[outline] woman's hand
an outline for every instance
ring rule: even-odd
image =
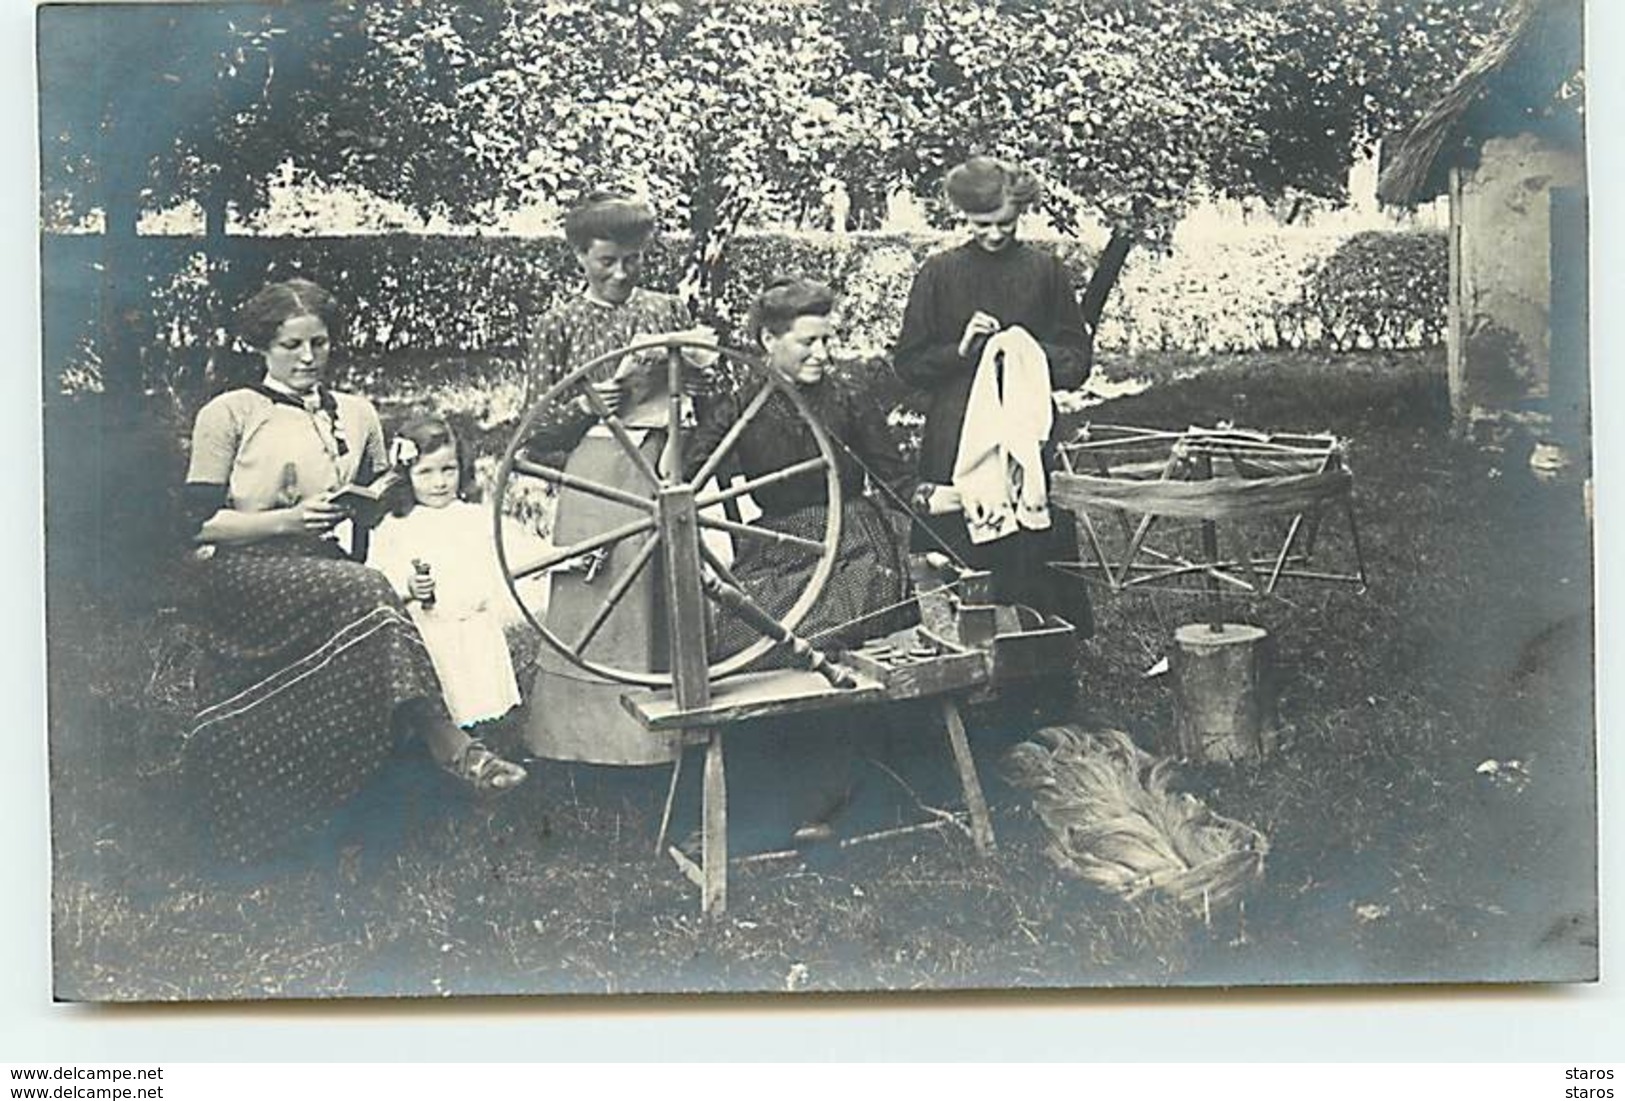
[[[962,511],[963,504],[960,492],[950,485],[923,483],[916,489],[911,503],[915,510],[933,516]]]
[[[342,506],[334,502],[330,493],[324,493],[306,500],[296,507],[299,530],[306,533],[319,535],[328,532],[336,525],[349,517],[348,511]]]
[[[961,358],[968,358],[972,348],[977,341],[991,336],[1000,330],[1001,325],[998,319],[984,311],[976,311],[967,323],[958,345],[958,353]]]
[[[688,346],[682,349],[683,356],[690,363],[702,368],[710,368],[718,359],[719,337],[714,328],[708,325],[699,325],[687,330],[673,332],[670,336],[696,342],[704,347]]]
[[[949,485],[936,485],[930,490],[927,500],[927,510],[929,515],[940,515],[963,511],[962,497],[958,490]]]

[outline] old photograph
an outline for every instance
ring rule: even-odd
[[[71,1002],[1596,981],[1598,921],[1586,91],[1582,0],[289,0],[279,3],[59,3],[36,11],[53,996]]]

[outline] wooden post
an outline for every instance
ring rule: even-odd
[[[1207,595],[1206,602],[1207,617],[1211,632],[1218,634],[1224,630],[1222,603],[1218,578],[1211,571],[1203,578]],[[1208,566],[1216,568],[1220,560],[1216,522],[1210,519],[1201,521],[1201,551],[1203,559]],[[1210,480],[1213,475],[1212,455],[1204,450],[1195,461],[1195,473],[1199,480]]]
[[[678,708],[685,711],[705,707],[710,701],[709,663],[705,639],[705,600],[701,585],[701,562],[695,494],[690,486],[663,486],[658,497],[657,515],[663,553],[674,695]],[[726,796],[721,730],[706,731],[706,755],[703,776],[702,837],[702,908],[706,913],[721,914],[726,908],[727,879]]]
[[[951,697],[945,697],[940,704],[946,725],[948,740],[960,781],[969,816],[972,841],[979,854],[987,855],[995,849],[995,840],[989,812],[969,746],[963,721],[957,702]]]
[[[1263,629],[1249,624],[1185,624],[1176,629],[1171,661],[1176,708],[1175,746],[1171,747],[1178,756],[1199,761],[1262,757],[1272,745],[1276,717],[1271,639]]]
[[[655,846],[655,851],[657,855],[666,851],[669,838],[671,821],[682,770],[683,757],[688,747],[680,742],[676,758],[673,763]]]
[[[701,899],[703,912],[716,916],[725,912],[727,904],[728,851],[727,836],[727,792],[724,762],[723,733],[718,727],[708,732],[703,773],[702,834],[702,870]]]

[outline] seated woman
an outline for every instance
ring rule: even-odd
[[[316,827],[379,769],[403,732],[423,739],[439,765],[482,792],[503,792],[524,781],[526,773],[459,729],[446,715],[433,666],[415,627],[384,574],[349,558],[334,532],[351,514],[334,493],[348,484],[365,484],[388,468],[378,413],[363,397],[331,391],[322,384],[339,321],[335,298],[315,283],[298,278],[263,288],[241,308],[238,335],[265,359],[262,381],[215,396],[196,415],[185,493],[194,537],[199,546],[195,585],[209,660],[200,677],[200,697],[211,702],[198,713],[187,744],[187,772],[213,816],[215,841],[223,854],[243,859],[260,857],[301,831]]]
[[[865,473],[885,485],[894,500],[906,500],[915,488],[911,472],[888,433],[883,410],[848,381],[830,375],[833,291],[819,283],[785,276],[771,283],[754,302],[749,337],[765,351],[767,367],[789,379],[834,441],[842,491],[841,539],[835,567],[818,601],[796,631],[820,649],[835,649],[917,623],[907,562],[897,531],[874,498],[864,494]],[[820,557],[819,551],[801,545],[739,535],[732,570],[754,601],[776,619],[784,616],[807,585]],[[748,478],[770,473],[820,454],[811,431],[786,395],[774,394],[729,452],[734,468]],[[828,505],[826,473],[817,470],[761,488],[752,497],[763,513],[753,526],[818,542],[824,537]],[[751,386],[708,404],[688,447],[687,472],[694,474],[739,418],[755,390]],[[735,653],[761,636],[735,616],[723,614],[718,623],[717,653]]]
[[[865,490],[866,472],[884,501],[906,500],[917,485],[887,430],[884,410],[847,379],[830,374],[833,292],[820,283],[785,277],[771,283],[751,309],[750,338],[765,351],[766,368],[788,378],[833,440],[842,491],[842,525],[836,563],[822,594],[795,632],[821,649],[832,651],[918,622],[900,528]],[[734,832],[746,851],[827,840],[856,795],[856,737],[848,715],[781,716],[756,736],[730,746],[732,776],[753,805],[739,814]],[[821,553],[811,547],[736,535],[731,572],[758,605],[781,619],[807,586]],[[734,470],[750,479],[819,455],[818,444],[792,402],[783,393],[772,396],[730,450]],[[826,472],[816,471],[772,484],[751,495],[763,513],[752,526],[822,542],[828,513]],[[715,400],[702,410],[684,462],[691,477],[740,417],[758,387],[747,384],[739,394]],[[761,636],[732,614],[720,614],[712,659],[739,651]],[[764,657],[762,665],[782,663],[786,652],[781,648]],[[870,751],[879,751],[874,729],[863,731]]]

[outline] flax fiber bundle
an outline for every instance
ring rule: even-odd
[[[1261,833],[1239,822],[1215,814],[1192,795],[1167,792],[1169,759],[1158,759],[1138,748],[1126,734],[1118,731],[1086,732],[1070,727],[1048,727],[1010,750],[1003,767],[1012,784],[1031,790],[1038,815],[1052,837],[1046,853],[1062,870],[1131,901],[1155,890],[1178,904],[1208,910],[1238,899],[1242,891],[1261,877],[1269,843]]]

